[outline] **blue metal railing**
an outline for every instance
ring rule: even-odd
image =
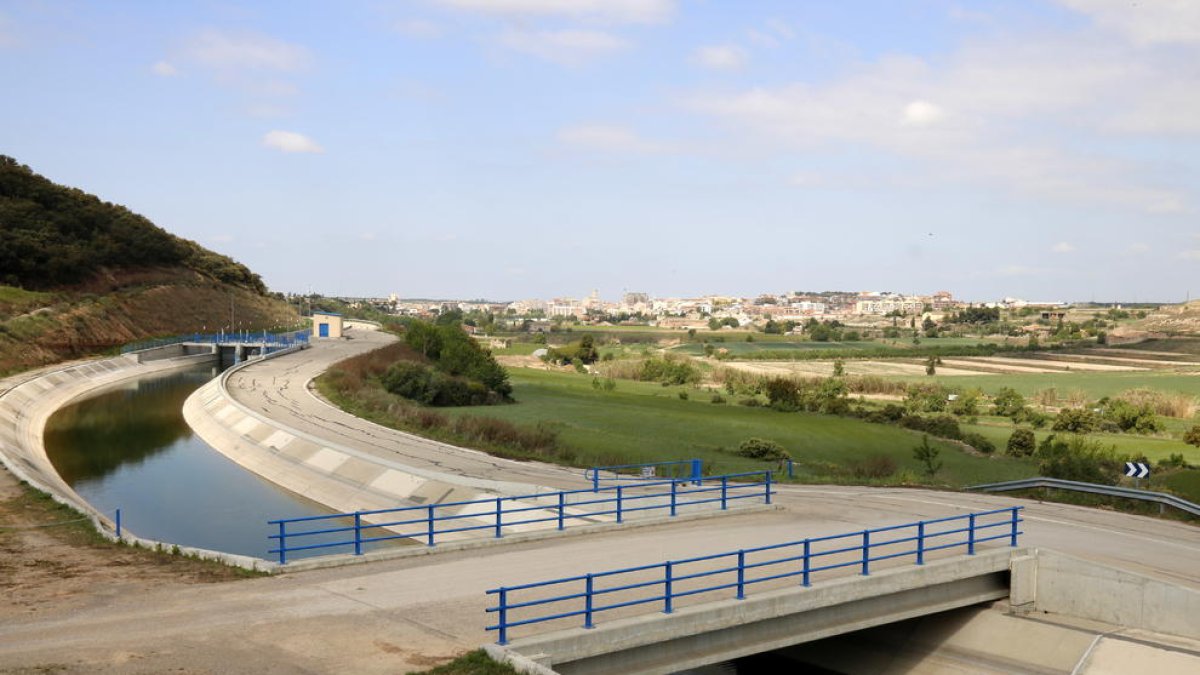
[[[612,516],[618,524],[631,514],[660,510],[674,517],[680,507],[713,504],[725,511],[733,501],[761,498],[767,504],[772,503],[771,471],[709,476],[704,486],[693,486],[689,479],[675,479],[599,489],[600,497],[591,489],[554,492],[397,508],[274,520],[268,522],[277,529],[269,537],[276,545],[268,551],[277,555],[280,564],[286,564],[289,553],[327,549],[344,549],[360,556],[369,545],[404,539],[419,540],[432,547],[447,535],[472,532],[488,532],[497,538],[504,537],[504,528],[545,523],[560,530],[573,521],[593,521],[598,517]],[[288,529],[295,526],[316,528],[300,530]],[[545,502],[531,505],[522,501]]]
[[[657,462],[593,467],[586,469],[584,473],[585,479],[592,481],[594,493],[599,490],[601,480],[652,480],[658,478],[686,479],[698,485],[702,482],[703,463],[701,459],[689,459]],[[658,475],[661,470],[663,475]]]
[[[926,553],[965,546],[968,555],[974,555],[977,545],[990,541],[1007,540],[1010,546],[1017,547],[1021,506],[1002,509],[852,532],[747,549],[488,590],[486,594],[499,596],[496,605],[485,610],[498,615],[498,622],[485,630],[498,632],[498,644],[507,644],[511,628],[581,616],[584,628],[593,628],[596,614],[620,608],[661,603],[662,613],[671,614],[678,599],[719,591],[734,591],[735,599],[745,599],[748,587],[765,582],[798,577],[802,586],[810,586],[813,574],[841,568],[858,568],[861,575],[869,575],[871,563],[913,555],[916,565],[924,565]],[[551,612],[513,619],[513,612],[536,609]],[[517,593],[526,594],[530,598],[512,598]],[[546,598],[547,591],[560,593]],[[623,594],[618,600],[613,594]]]
[[[248,331],[211,333],[196,333],[142,341],[124,345],[121,349],[121,354],[184,343],[221,344],[230,343],[261,344],[270,351],[308,342],[312,330],[300,330],[277,333],[257,332]]]

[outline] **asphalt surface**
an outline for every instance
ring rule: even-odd
[[[1168,521],[1057,504],[1044,504],[1001,496],[904,489],[782,485],[777,500],[783,510],[664,525],[312,571],[230,583],[148,591],[134,596],[99,596],[83,610],[47,611],[0,625],[0,671],[60,665],[63,672],[393,672],[422,668],[495,638],[482,629],[493,619],[484,613],[489,588],[655,562],[993,508],[1025,505],[1022,546],[1046,547],[1200,589],[1200,528]],[[333,362],[376,346],[386,337],[354,331],[354,340],[320,343],[316,348],[245,368],[229,380],[233,396],[259,413],[313,435],[397,460],[462,475],[567,487],[586,485],[579,470],[508,461],[387,430],[337,411],[312,395],[304,384]]]

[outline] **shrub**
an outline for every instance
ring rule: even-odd
[[[1099,442],[1079,436],[1072,436],[1064,440],[1055,435],[1050,435],[1038,446],[1039,471],[1042,476],[1077,481],[1111,485],[1116,483],[1120,474],[1120,469],[1123,459],[1117,456],[1113,448],[1102,446]]]
[[[968,432],[963,434],[962,441],[976,450],[984,454],[990,454],[994,453],[996,449],[994,443],[984,436],[976,432]]]
[[[1056,417],[1052,429],[1056,431],[1063,431],[1071,433],[1084,434],[1094,431],[1100,426],[1100,418],[1090,410],[1081,408],[1063,408]]]
[[[1026,411],[1026,403],[1024,398],[1019,392],[1007,387],[1000,389],[993,398],[994,414],[1016,419],[1024,415]]]
[[[957,420],[951,416],[944,415],[929,417],[924,417],[917,415],[907,415],[899,420],[900,426],[944,438],[959,440],[962,436]]]
[[[1144,434],[1155,433],[1162,430],[1162,424],[1157,418],[1149,402],[1135,404],[1123,399],[1102,399],[1099,403],[1103,411],[1103,417],[1112,423],[1120,431]]]
[[[942,468],[943,462],[937,459],[940,453],[939,449],[930,445],[928,435],[923,435],[922,442],[913,448],[913,458],[922,463],[927,474],[932,477]]]
[[[700,371],[687,359],[669,355],[660,358],[652,358],[642,361],[634,379],[645,381],[659,382],[671,385],[682,385],[698,383],[701,378]]]
[[[851,465],[851,469],[855,477],[860,478],[865,478],[876,479],[888,477],[894,474],[898,468],[895,460],[889,456],[883,455],[875,455],[855,462]]]
[[[790,458],[789,454],[782,446],[771,440],[756,438],[750,438],[740,444],[737,454],[746,458],[769,461],[782,461]]]
[[[678,398],[685,401],[689,399],[689,392],[686,390],[680,390],[678,393]]]
[[[747,397],[739,400],[738,403],[743,406],[748,407],[758,407],[762,405],[761,401],[756,397]]]
[[[1194,425],[1184,433],[1182,439],[1184,443],[1199,447],[1200,447],[1200,425]]]
[[[727,400],[719,393],[714,392],[711,397],[710,402],[714,404],[724,404]]]
[[[1027,457],[1032,455],[1036,449],[1036,438],[1032,430],[1023,428],[1016,428],[1013,431],[1007,443],[1005,452],[1008,455],[1016,457]]]

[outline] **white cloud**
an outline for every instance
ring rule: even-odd
[[[262,142],[263,146],[289,153],[320,153],[324,152],[323,148],[307,136],[299,133],[279,130],[273,130],[264,135]]]
[[[1134,254],[1142,254],[1150,252],[1151,248],[1148,244],[1138,242],[1130,245],[1127,252]]]
[[[509,49],[563,65],[573,66],[626,49],[630,45],[622,39],[604,31],[571,29],[554,31],[530,31],[508,30],[500,36],[500,44]]]
[[[1179,56],[1168,62],[1090,31],[1078,34],[965,41],[963,48],[931,64],[912,56],[891,56],[849,69],[843,77],[734,91],[702,92],[683,99],[684,107],[728,121],[735,132],[759,137],[769,152],[810,151],[814,146],[854,148],[864,146],[903,161],[900,171],[931,184],[966,181],[1017,192],[1040,199],[1116,205],[1148,213],[1186,213],[1200,192],[1182,187],[1165,160],[1133,159],[1126,153],[1110,151],[1116,135],[1196,138],[1200,133],[1200,69],[1180,66]]]
[[[393,25],[394,30],[399,33],[408,37],[423,39],[432,39],[441,37],[443,33],[441,27],[431,21],[420,19],[409,19],[395,22]]]
[[[1054,253],[1058,253],[1062,254],[1071,253],[1077,249],[1070,243],[1065,241],[1061,241],[1053,245],[1051,249]]]
[[[610,23],[662,23],[672,18],[675,12],[676,0],[437,0],[440,4],[453,8],[503,16],[553,16],[592,20]]]
[[[192,39],[185,47],[183,53],[189,60],[220,71],[239,70],[295,72],[302,69],[310,62],[309,52],[305,48],[268,36],[250,33],[230,33],[213,30],[205,30]]]
[[[1200,4],[1194,0],[1144,0],[1132,2],[1128,0],[1057,0],[1062,4],[1074,10],[1088,15],[1101,27],[1123,35],[1136,44],[1145,45],[1184,43],[1200,43]]]
[[[557,135],[557,140],[565,146],[592,151],[634,154],[649,154],[663,152],[669,150],[666,145],[645,139],[625,127],[604,125],[581,125],[561,129]]]
[[[1181,252],[1180,252],[1179,256],[1181,259],[1194,261],[1200,261],[1200,250],[1186,250]]]
[[[174,65],[166,61],[157,61],[151,68],[152,72],[157,75],[164,77],[172,77],[178,75],[179,71]]]
[[[749,59],[748,53],[736,45],[715,45],[698,48],[693,54],[693,61],[698,64],[714,70],[738,70],[745,66]]]
[[[945,116],[944,110],[935,104],[922,100],[917,100],[909,103],[904,107],[902,120],[903,124],[917,127],[933,125],[941,121]]]

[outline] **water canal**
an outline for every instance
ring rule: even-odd
[[[212,449],[192,432],[182,416],[182,404],[193,391],[220,373],[215,366],[202,366],[142,378],[99,391],[56,412],[46,424],[45,444],[50,460],[64,480],[99,511],[109,514],[120,507],[124,527],[140,537],[187,546],[271,559],[268,519],[329,513],[322,507],[256,476]]]

